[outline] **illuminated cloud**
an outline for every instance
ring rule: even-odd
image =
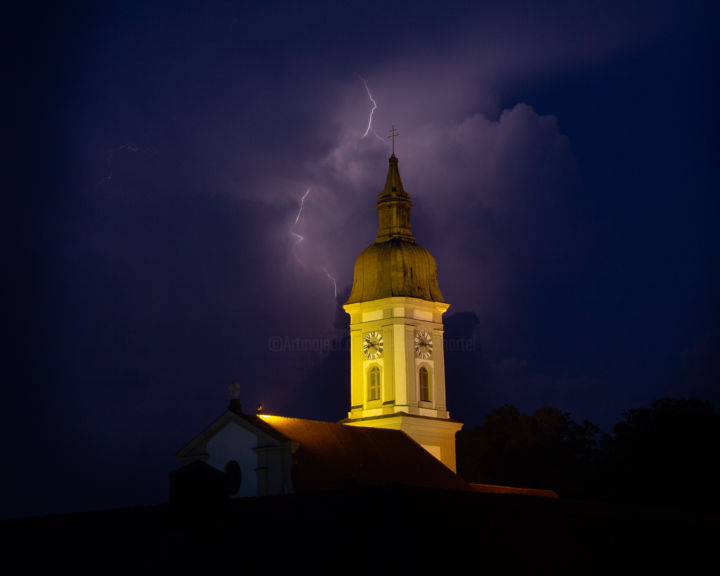
[[[623,409],[669,390],[677,350],[688,349],[699,333],[709,342],[686,370],[711,383],[717,346],[714,267],[716,183],[713,122],[688,122],[687,111],[712,119],[711,70],[715,70],[711,3],[623,1],[597,2],[482,2],[461,6],[395,2],[380,10],[368,3],[317,2],[278,10],[275,3],[198,3],[180,10],[161,2],[114,11],[100,5],[82,13],[58,8],[18,32],[21,60],[13,69],[17,133],[9,136],[19,157],[10,205],[19,207],[8,244],[20,272],[10,285],[18,374],[8,410],[23,431],[29,418],[45,422],[27,443],[14,445],[8,459],[38,481],[32,491],[19,483],[5,490],[43,514],[63,499],[44,485],[72,486],[78,508],[158,502],[166,496],[166,475],[176,449],[224,406],[229,382],[240,381],[245,405],[262,401],[271,411],[338,419],[345,410],[342,355],[325,373],[316,371],[323,354],[272,351],[270,338],[331,342],[340,332],[336,302],[350,283],[354,258],[376,237],[376,196],[383,187],[390,147],[384,136],[393,124],[401,130],[396,148],[403,180],[415,203],[411,218],[417,239],[436,256],[442,292],[477,337],[476,353],[453,378],[473,394],[467,408],[477,413],[503,402],[552,403],[608,425]],[[59,479],[68,453],[85,459],[72,477]],[[141,474],[131,467],[120,477],[116,462],[134,462]],[[149,476],[159,480],[151,489],[138,484]],[[99,478],[114,478],[114,496]],[[377,138],[368,132],[370,110]]]

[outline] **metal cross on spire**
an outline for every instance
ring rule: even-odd
[[[398,131],[395,127],[393,124],[391,130],[389,130],[390,134],[391,135],[387,137],[391,139],[392,139],[392,153],[394,156],[394,148],[395,138],[399,135]]]

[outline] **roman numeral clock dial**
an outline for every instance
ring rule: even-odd
[[[419,331],[415,333],[414,344],[415,353],[418,358],[424,359],[428,359],[432,356],[433,344],[431,335],[425,331]]]
[[[377,359],[382,355],[383,347],[383,342],[382,333],[375,331],[364,334],[363,343],[363,352],[365,357],[369,359]]]

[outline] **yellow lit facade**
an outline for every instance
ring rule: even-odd
[[[415,415],[436,418],[448,418],[445,393],[442,315],[449,304],[404,297],[390,297],[372,301],[346,305],[345,309],[351,316],[350,340],[351,358],[351,402],[350,419],[383,416],[402,412]],[[375,355],[367,353],[367,341],[371,334],[382,343],[382,353]],[[416,341],[420,342],[427,333],[432,348],[421,353]],[[421,393],[420,378],[421,368],[428,374],[424,399]],[[379,394],[375,394],[376,384],[371,375],[374,370],[378,376]]]

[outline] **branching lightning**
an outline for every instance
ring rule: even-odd
[[[298,245],[305,241],[305,237],[296,231],[298,225],[303,214],[304,204],[310,193],[310,188],[307,188],[300,198],[300,203],[299,208],[293,223],[290,228],[289,233],[294,239],[294,243],[292,247],[293,256],[298,263],[304,267],[305,264],[298,254],[297,249]],[[364,139],[371,133],[379,140],[387,145],[387,141],[378,134],[373,127],[374,113],[378,109],[378,105],[366,81],[363,77],[358,75],[363,84],[370,102],[371,106],[366,129],[360,138]],[[332,284],[336,300],[338,295],[337,280],[328,270],[327,266],[322,266],[321,270]]]
[[[368,120],[368,124],[364,134],[362,136],[363,140],[372,130],[372,132],[376,138],[385,143],[384,139],[378,135],[372,125],[375,110],[378,108],[377,102],[375,100],[370,90],[366,81],[362,76],[358,76],[363,83],[367,93],[369,99],[372,105],[369,116]]]
[[[295,231],[295,228],[298,224],[302,215],[305,201],[308,197],[310,193],[310,188],[307,188],[303,195],[301,196],[299,209],[295,219],[289,231],[295,240],[292,250],[294,256],[296,260],[300,265],[305,266],[304,262],[300,258],[295,248],[306,239],[304,236]],[[322,266],[322,270],[326,276],[333,284],[335,298],[337,298],[337,281],[328,271],[326,266]]]

